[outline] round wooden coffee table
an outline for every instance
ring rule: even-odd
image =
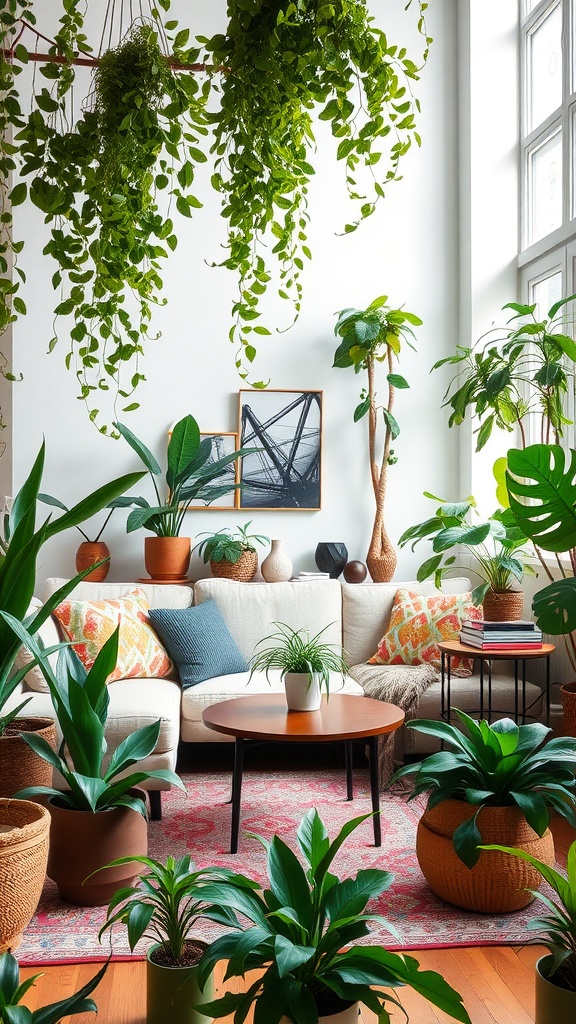
[[[345,745],[346,765],[347,800],[353,799],[352,773],[352,740],[366,739],[368,745],[375,846],[381,846],[380,803],[378,777],[378,736],[395,731],[404,721],[404,712],[397,706],[366,697],[347,694],[332,694],[328,700],[323,696],[321,708],[314,712],[302,712],[288,711],[284,694],[258,694],[219,702],[206,708],[203,713],[204,724],[212,730],[235,737],[235,751],[232,786],[231,853],[236,853],[238,848],[244,741],[251,740],[282,742],[318,742],[343,741]]]

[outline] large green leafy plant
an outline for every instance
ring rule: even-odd
[[[244,993],[226,993],[222,998],[202,1006],[202,1013],[218,1018],[234,1014],[234,1024],[241,1024],[254,1004],[254,1024],[279,1024],[284,1014],[294,1024],[316,1024],[319,1014],[337,1010],[357,1001],[371,1009],[382,1023],[390,1020],[386,1004],[402,1006],[394,994],[380,990],[408,985],[457,1021],[471,1023],[460,997],[437,972],[421,971],[414,957],[393,953],[376,944],[354,946],[358,939],[369,935],[368,920],[381,920],[379,915],[365,911],[369,900],[379,897],[390,885],[394,876],[379,869],[360,869],[354,877],[341,880],[329,870],[344,841],[369,815],[358,817],[346,824],[331,842],[316,809],[306,813],[297,831],[297,842],[304,864],[277,835],[270,841],[256,835],[267,851],[268,887],[261,891],[259,882],[239,876],[206,885],[203,897],[246,918],[250,926],[238,923],[237,930],[218,938],[206,952],[199,966],[199,980],[202,985],[220,959],[228,961],[224,981],[256,968],[259,974]]]
[[[75,505],[63,515],[53,520],[48,516],[38,529],[36,525],[37,510],[45,457],[45,448],[43,443],[28,477],[15,497],[9,512],[4,518],[2,535],[0,539],[0,611],[9,615],[10,622],[25,623],[28,635],[34,635],[59,603],[64,600],[82,578],[91,571],[91,567],[69,581],[51,596],[37,612],[28,614],[36,583],[36,565],[39,552],[46,541],[66,529],[78,526],[137,483],[143,473],[132,473],[121,477],[99,488]],[[14,662],[21,641],[4,615],[0,620],[0,735],[25,706],[25,700],[7,714],[3,709],[30,666],[13,673]],[[43,649],[38,646],[39,657]]]
[[[371,480],[376,506],[375,518],[367,559],[367,564],[373,579],[378,582],[391,579],[396,565],[396,555],[386,532],[384,521],[384,514],[389,466],[396,462],[391,444],[399,435],[400,429],[393,411],[396,390],[409,388],[406,378],[394,372],[395,360],[400,356],[402,341],[413,348],[410,338],[414,337],[412,326],[419,326],[423,322],[416,315],[402,309],[393,309],[387,305],[387,295],[375,299],[365,310],[349,308],[339,312],[334,332],[341,340],[335,352],[333,366],[339,368],[353,368],[355,373],[366,372],[368,385],[362,387],[360,401],[354,412],[354,422],[368,416],[368,450]],[[379,363],[386,366],[385,398],[381,401],[377,387],[377,368]],[[383,436],[379,446],[378,435],[379,422],[383,429]]]
[[[445,722],[421,720],[405,723],[407,727],[441,741],[450,747],[426,757],[422,762],[405,765],[396,772],[392,779],[412,778],[411,799],[423,793],[429,793],[427,806],[430,810],[449,798],[462,800],[477,807],[474,815],[456,828],[452,837],[455,853],[468,867],[473,867],[480,855],[479,849],[482,839],[477,819],[483,807],[518,806],[528,823],[540,837],[544,834],[553,811],[565,818],[572,826],[576,826],[576,738],[562,737],[547,739],[552,731],[540,722],[519,726],[510,719],[500,719],[492,725],[483,720],[477,721],[461,711],[455,710],[462,727]]]
[[[20,983],[19,964],[10,952],[5,952],[0,955],[0,1021],[4,1024],[59,1024],[63,1017],[90,1012],[97,1012],[97,1007],[93,1000],[88,998],[103,978],[108,965],[104,965],[89,982],[73,995],[65,999],[52,1003],[33,1011],[22,1005],[21,1000],[26,993],[42,975],[37,973]]]
[[[0,612],[0,616],[7,621],[20,639],[36,657],[46,678],[63,738],[59,751],[55,752],[43,738],[33,733],[22,734],[28,745],[62,775],[68,788],[64,791],[40,786],[27,788],[16,794],[19,798],[48,796],[73,809],[95,813],[121,806],[131,807],[145,816],[145,807],[141,799],[128,791],[149,779],[158,779],[184,789],[183,783],[175,773],[168,769],[140,770],[121,776],[129,768],[150,755],[156,747],[161,725],[159,720],[128,735],[113,751],[107,767],[104,762],[107,746],[105,732],[110,698],[106,683],[117,662],[119,626],[104,644],[88,674],[76,655],[64,646],[56,675],[49,662],[33,638],[23,626],[5,613]]]

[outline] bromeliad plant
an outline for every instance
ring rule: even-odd
[[[214,534],[210,533],[199,535],[205,537],[194,548],[202,558],[204,563],[225,561],[236,565],[244,552],[255,552],[254,542],[263,545],[269,542],[269,538],[263,535],[249,534],[248,529],[253,521],[248,521],[244,527],[238,527],[233,531],[226,527]]]
[[[271,670],[280,670],[282,681],[287,673],[304,673],[317,678],[320,688],[324,686],[328,696],[330,688],[330,674],[334,672],[344,676],[348,671],[348,666],[342,649],[320,640],[328,625],[312,638],[306,628],[295,629],[284,623],[274,622],[279,631],[269,635],[258,642],[257,647],[272,641],[269,646],[255,654],[250,661],[250,679],[256,671],[265,671],[267,679]]]
[[[96,813],[120,806],[131,807],[146,817],[144,801],[128,791],[149,779],[158,779],[184,789],[183,782],[169,769],[139,770],[120,777],[130,767],[150,755],[156,747],[161,725],[160,721],[141,728],[124,739],[112,753],[108,766],[103,767],[107,746],[105,732],[110,697],[106,681],[117,664],[119,626],[102,647],[91,669],[87,672],[77,656],[63,643],[56,675],[32,635],[13,617],[0,611],[1,618],[6,620],[20,640],[38,660],[47,682],[63,737],[59,751],[55,752],[42,737],[29,733],[22,735],[28,745],[62,775],[69,789],[62,791],[48,787],[28,787],[15,795],[23,799],[40,796],[52,797],[72,809]]]
[[[393,993],[380,990],[408,985],[456,1020],[471,1023],[459,996],[437,972],[420,972],[418,962],[412,957],[391,952],[380,945],[353,946],[354,941],[369,934],[368,920],[383,920],[379,915],[365,911],[369,900],[378,898],[390,885],[394,877],[388,872],[376,869],[359,870],[354,877],[341,880],[330,871],[333,859],[346,839],[369,815],[359,816],[345,825],[332,842],[315,808],[306,813],[297,831],[297,842],[304,864],[277,835],[270,841],[255,835],[267,851],[268,886],[261,892],[259,883],[241,875],[206,885],[204,898],[247,919],[250,927],[238,923],[236,931],[221,936],[209,947],[199,965],[199,982],[203,985],[220,959],[228,961],[225,979],[242,976],[253,968],[261,972],[245,993],[226,993],[222,998],[203,1005],[202,1012],[216,1018],[233,1015],[234,1024],[241,1024],[254,1004],[254,1020],[277,1024],[285,1017],[295,1024],[316,1024],[319,1014],[336,1011],[356,1001],[370,1008],[382,1022],[390,1020],[386,1004],[402,1005]]]
[[[20,1000],[43,974],[36,974],[21,982],[18,962],[10,952],[5,952],[0,955],[0,1021],[4,1024],[58,1024],[65,1017],[82,1013],[97,1012],[97,1007],[94,1001],[88,998],[102,979],[108,967],[107,963],[95,974],[93,978],[76,993],[68,998],[52,1003],[33,1011],[22,1005]]]
[[[413,779],[410,799],[424,793],[429,793],[427,806],[430,810],[449,798],[461,800],[478,807],[473,816],[458,826],[453,835],[454,850],[459,858],[470,868],[479,860],[482,838],[477,822],[478,815],[483,807],[518,807],[534,831],[541,837],[546,830],[553,810],[576,828],[576,738],[562,737],[547,739],[552,730],[541,723],[533,723],[519,726],[506,717],[491,724],[482,720],[476,721],[461,711],[454,709],[463,729],[450,723],[430,720],[418,720],[406,723],[407,727],[446,743],[451,750],[442,750],[427,757],[422,762],[405,765],[394,774],[392,783],[404,777]]]

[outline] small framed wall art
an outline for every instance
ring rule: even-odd
[[[239,483],[239,472],[238,459],[225,466],[221,474],[210,483],[209,487],[220,487],[229,484],[230,490],[221,496],[209,502],[197,499],[187,507],[191,510],[199,509],[208,510],[235,510],[238,506],[238,489],[234,489],[235,485]],[[201,441],[209,438],[212,442],[211,453],[207,461],[206,466],[232,454],[237,448],[238,435],[234,432],[225,432],[213,433],[201,432]]]
[[[239,508],[246,509],[310,511],[321,509],[322,391],[266,390],[239,390],[239,435],[241,448],[250,447],[256,450],[240,459]]]

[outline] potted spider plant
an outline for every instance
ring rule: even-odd
[[[263,638],[255,647],[268,643],[266,648],[256,652],[250,662],[250,679],[256,671],[264,671],[268,680],[270,670],[278,670],[285,687],[288,709],[296,711],[317,711],[321,704],[323,686],[329,698],[331,673],[338,673],[343,681],[348,669],[342,648],[334,644],[324,642],[320,639],[328,626],[313,636],[304,628],[296,629],[282,622],[275,622],[278,631]]]
[[[200,534],[203,539],[194,548],[203,559],[204,564],[210,563],[210,568],[213,576],[247,582],[253,579],[258,566],[258,559],[254,542],[263,545],[269,542],[269,538],[262,535],[247,533],[252,521],[248,521],[244,527],[238,527],[235,531],[225,528],[215,533],[208,533]]]
[[[188,853],[179,859],[168,856],[165,863],[147,857],[121,858],[106,866],[113,867],[136,861],[145,868],[138,877],[139,886],[119,889],[109,903],[106,920],[99,933],[99,937],[119,922],[126,926],[131,951],[143,937],[153,942],[146,952],[147,1024],[164,1024],[169,1017],[170,1024],[205,1024],[207,1019],[201,1005],[213,999],[214,990],[211,978],[201,991],[197,982],[198,964],[208,945],[193,935],[194,923],[209,910],[211,919],[229,925],[237,922],[235,915],[225,909],[209,908],[203,898],[203,887],[207,881],[236,875],[224,868],[195,869]]]
[[[548,913],[529,922],[527,928],[538,933],[541,940],[550,952],[536,962],[536,1003],[535,1024],[555,1024],[576,1020],[576,842],[570,846],[567,857],[567,878],[552,866],[542,862],[521,849],[497,845],[482,848],[508,854],[527,862],[553,890],[557,900],[534,889],[533,896],[543,904]]]
[[[540,722],[519,726],[507,717],[492,723],[474,720],[461,711],[454,710],[462,726],[446,722],[421,720],[406,723],[406,727],[437,739],[449,747],[425,758],[422,762],[405,765],[394,774],[391,782],[410,777],[412,784],[409,799],[428,793],[427,805],[417,828],[417,856],[422,871],[433,893],[459,907],[490,913],[502,913],[522,908],[534,899],[531,889],[539,887],[538,873],[523,867],[514,872],[504,854],[480,852],[480,844],[500,842],[520,848],[549,864],[554,864],[554,843],[548,826],[552,810],[576,827],[576,739],[570,737],[548,738],[552,731]]]
[[[93,1000],[88,998],[102,979],[108,967],[107,963],[77,992],[65,999],[44,1006],[32,1011],[21,1004],[22,998],[42,975],[37,973],[21,983],[18,962],[10,952],[4,952],[0,957],[0,1019],[7,1024],[58,1024],[65,1017],[82,1013],[97,1012],[97,1007]]]
[[[199,964],[199,983],[204,986],[219,960],[228,960],[226,979],[244,976],[247,970],[258,970],[258,976],[244,993],[229,992],[202,1008],[212,1018],[229,1017],[237,1024],[244,1022],[250,1007],[254,1005],[254,1019],[273,1024],[357,1024],[360,1004],[369,1008],[380,1021],[388,1020],[387,1003],[401,1005],[396,994],[400,986],[408,985],[454,1019],[471,1024],[461,998],[437,972],[421,971],[415,958],[391,952],[379,944],[355,946],[355,941],[369,934],[368,920],[382,920],[381,916],[365,912],[369,900],[379,897],[392,884],[393,874],[379,869],[359,870],[353,878],[340,879],[330,871],[331,864],[346,838],[371,815],[362,815],[347,823],[332,841],[316,809],[309,810],[297,829],[297,844],[304,863],[277,835],[270,840],[253,835],[267,850],[268,883],[263,889],[259,882],[243,876],[232,876],[207,884],[202,895],[216,906],[240,914],[250,925],[237,923],[234,930],[212,942]]]

